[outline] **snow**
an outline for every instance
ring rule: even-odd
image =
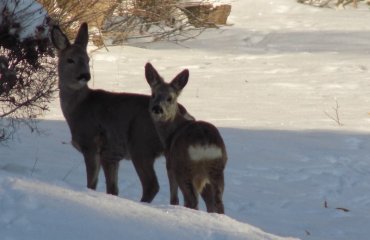
[[[199,212],[169,205],[169,189],[163,157],[157,160],[156,169],[161,189],[152,204],[140,204],[141,187],[131,162],[122,161],[120,171],[120,197],[105,195],[104,177],[101,175],[97,192],[85,189],[85,170],[82,157],[70,144],[70,133],[60,110],[58,99],[51,105],[51,109],[40,122],[40,126],[46,133],[40,136],[22,130],[8,146],[3,146],[0,167],[0,230],[3,239],[211,239],[287,239],[332,240],[369,239],[370,205],[370,106],[370,57],[370,31],[368,7],[361,2],[358,10],[348,6],[345,10],[322,9],[301,5],[292,0],[233,0],[229,26],[208,30],[196,39],[177,44],[166,42],[109,48],[109,53],[103,49],[91,53],[91,68],[94,76],[89,86],[108,90],[146,93],[150,92],[144,77],[144,65],[149,60],[168,81],[184,68],[191,70],[189,82],[179,99],[196,118],[211,122],[219,128],[227,147],[229,159],[225,172],[226,184],[224,198],[226,216],[205,213],[203,203]],[[336,112],[341,125],[335,123]]]
[[[153,239],[247,239],[251,235],[250,239],[280,239],[242,223],[236,221],[226,216],[216,215],[209,216],[204,212],[199,212],[160,206],[153,207],[99,193],[69,189],[64,186],[52,185],[42,182],[19,178],[7,177],[2,179],[1,188],[7,191],[8,195],[2,198],[1,233],[11,239],[22,239],[26,236],[32,239],[120,239],[148,239],[149,235]]]

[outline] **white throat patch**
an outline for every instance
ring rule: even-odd
[[[189,156],[192,161],[212,160],[222,157],[222,151],[218,146],[214,145],[196,145],[192,146],[189,146],[188,151]]]

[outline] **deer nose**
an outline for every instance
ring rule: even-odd
[[[92,78],[91,77],[90,73],[85,73],[81,74],[78,76],[78,80],[83,80],[87,82],[88,81]]]
[[[163,110],[160,106],[156,105],[152,107],[152,112],[156,114],[162,114],[163,112]]]

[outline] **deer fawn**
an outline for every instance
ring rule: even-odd
[[[163,153],[163,148],[148,111],[150,96],[128,93],[116,93],[90,89],[86,83],[90,80],[89,59],[87,52],[88,36],[88,25],[84,22],[80,27],[75,41],[72,45],[66,36],[57,26],[52,29],[51,34],[52,41],[58,51],[59,58],[58,67],[61,110],[69,126],[72,137],[72,145],[82,153],[85,161],[87,176],[87,187],[95,190],[97,185],[100,166],[103,168],[106,181],[106,190],[108,194],[118,195],[118,179],[119,159],[131,159],[141,182],[143,192],[141,202],[151,202],[159,190],[159,186],[154,169],[154,162],[156,157]],[[183,107],[180,107],[186,117],[192,118]]]
[[[177,190],[179,186],[184,196],[184,205],[189,208],[198,209],[198,194],[200,193],[206,204],[208,212],[224,213],[224,208],[222,198],[224,187],[224,176],[223,171],[227,161],[227,154],[223,140],[217,128],[211,124],[206,122],[186,119],[181,113],[177,101],[178,96],[187,83],[189,75],[189,71],[185,70],[178,74],[170,83],[166,83],[150,63],[147,63],[145,67],[145,74],[147,81],[151,87],[152,95],[150,102],[149,111],[159,134],[161,141],[164,146],[167,159],[167,167],[169,180],[170,184],[171,204],[177,204],[179,203]]]

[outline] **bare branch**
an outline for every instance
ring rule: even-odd
[[[336,104],[335,107],[332,107],[333,113],[331,114],[325,111],[324,112],[327,117],[331,119],[335,122],[336,122],[338,126],[343,126],[343,125],[340,119],[339,112],[339,108],[340,108],[339,104],[337,100],[335,100]]]

